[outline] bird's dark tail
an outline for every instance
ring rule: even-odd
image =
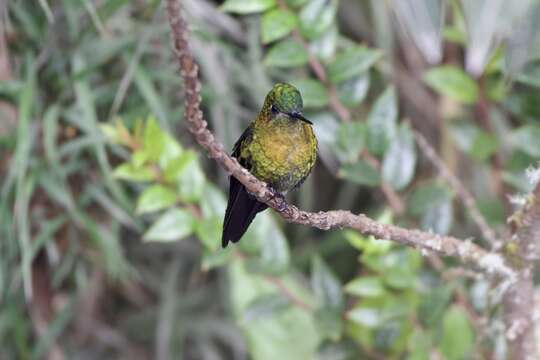
[[[229,197],[225,216],[222,237],[222,245],[224,249],[230,242],[236,243],[235,242],[239,241],[257,214],[263,210],[267,209],[267,205],[258,201],[251,195],[247,191],[243,185],[233,176],[230,176],[230,182]]]

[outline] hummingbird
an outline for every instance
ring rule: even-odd
[[[232,156],[237,159],[242,166],[248,170],[258,179],[267,183],[276,196],[283,196],[289,191],[297,188],[303,183],[310,173],[316,161],[317,155],[317,140],[314,134],[311,121],[304,117],[302,97],[298,89],[288,83],[277,83],[266,96],[263,106],[257,117],[249,125],[235,144],[233,148]],[[234,176],[230,176],[229,198],[225,214],[222,236],[222,245],[225,249],[229,242],[238,242],[258,213],[265,210],[268,206],[264,203],[258,201]]]

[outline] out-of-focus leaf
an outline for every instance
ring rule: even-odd
[[[250,356],[255,360],[288,360],[309,359],[313,358],[320,340],[312,314],[296,306],[290,306],[288,308],[263,318],[254,319],[248,323],[240,321],[240,325],[245,335],[246,343],[249,349]],[[231,290],[231,302],[236,318],[241,320],[246,309],[255,299],[279,292],[277,287],[263,277],[248,273],[245,268],[243,262],[236,261],[229,267]],[[287,288],[290,293],[308,304],[312,304],[313,300],[292,276],[279,277],[280,282]]]
[[[341,286],[341,284],[335,275],[320,257],[315,257],[312,261],[311,284],[314,294],[323,306],[333,309],[341,309],[343,305],[343,296]]]
[[[158,218],[150,228],[146,232],[143,237],[145,241],[174,241],[182,239],[190,235],[194,228],[195,220],[192,214],[185,209],[174,208],[169,210]]]
[[[248,323],[253,320],[260,319],[272,316],[289,308],[291,304],[289,299],[280,294],[276,294],[272,293],[272,294],[263,295],[251,301],[249,305],[245,309],[242,318],[244,322]]]
[[[360,353],[358,347],[351,339],[345,339],[337,342],[330,341],[323,343],[319,349],[314,359],[315,360],[353,360],[361,358]]]
[[[303,5],[310,0],[286,0],[286,3],[291,7],[295,8],[299,7]]]
[[[349,311],[347,315],[348,319],[356,323],[369,328],[374,328],[380,325],[384,320],[380,309],[376,308],[359,307]]]
[[[166,133],[161,130],[155,118],[150,117],[146,122],[143,138],[143,148],[147,155],[150,161],[158,161],[160,157],[163,152],[164,148]]]
[[[261,22],[261,30],[262,42],[265,44],[279,39],[286,36],[294,29],[297,24],[297,19],[295,14],[288,10],[279,8],[275,8],[266,12],[263,16]]]
[[[336,26],[332,26],[331,28],[325,31],[323,35],[309,43],[309,49],[311,54],[324,61],[329,61],[333,58],[336,53],[337,45],[339,34]]]
[[[390,86],[377,99],[368,117],[368,139],[367,137],[368,148],[371,153],[375,155],[382,155],[386,150],[391,140],[393,139],[396,132],[396,126],[398,113],[396,96],[394,87]]]
[[[177,184],[180,198],[187,202],[194,202],[199,200],[201,196],[204,189],[205,177],[203,172],[198,161],[196,160],[189,163],[186,170],[183,174],[180,180]]]
[[[201,264],[202,271],[208,271],[217,267],[220,267],[230,263],[234,258],[233,249],[234,248],[230,246],[224,249],[218,246],[219,247],[215,251],[207,250],[204,251]]]
[[[224,11],[241,14],[245,14],[256,13],[262,12],[276,5],[275,0],[227,0],[222,4],[221,9]]]
[[[443,331],[441,344],[440,348],[446,359],[451,360],[458,360],[466,358],[470,355],[474,348],[474,333],[467,315],[460,307],[453,306],[446,311],[443,320]]]
[[[385,290],[381,280],[379,277],[369,276],[370,277],[362,276],[364,277],[357,278],[350,282],[346,285],[345,290],[348,293],[356,296],[367,297],[377,297],[383,295],[385,292]]]
[[[402,124],[399,129],[397,135],[392,141],[389,148],[385,153],[382,168],[382,177],[385,182],[397,190],[402,190],[409,184],[413,177],[416,164],[416,151],[412,134],[408,125],[406,124]]]
[[[136,212],[140,214],[156,211],[167,207],[175,203],[177,199],[177,195],[175,191],[171,189],[161,185],[153,185],[145,190],[139,197],[137,201]]]
[[[130,163],[124,163],[115,168],[113,172],[113,176],[118,179],[122,179],[127,180],[139,182],[144,182],[154,180],[155,174],[151,167],[147,166],[139,167],[132,166],[134,165]]]
[[[168,165],[164,168],[164,178],[169,182],[176,184],[179,196],[183,201],[192,202],[199,200],[203,192],[205,184],[205,177],[197,158],[197,154],[192,151],[185,151],[179,156],[169,161]]]
[[[470,152],[471,156],[481,161],[485,161],[497,151],[499,143],[495,136],[485,132],[481,131],[476,136]]]
[[[338,4],[338,0],[310,0],[302,9],[299,16],[300,20],[300,28],[303,35],[311,40],[320,36],[333,24],[337,12]]]
[[[322,83],[316,80],[310,79],[300,79],[296,80],[292,80],[291,83],[298,88],[302,96],[304,108],[319,108],[324,107],[328,104],[329,98],[326,89]]]
[[[536,125],[525,125],[513,131],[510,136],[510,140],[513,146],[531,156],[536,157],[540,157],[540,126]]]
[[[329,63],[327,70],[330,81],[334,83],[340,83],[360,75],[364,73],[379,60],[382,55],[380,51],[361,46],[357,46],[337,55],[333,62]]]
[[[432,206],[439,205],[448,201],[451,199],[451,193],[448,187],[434,182],[420,185],[416,188],[411,197],[408,204],[408,208],[412,215],[419,216],[423,214]]]
[[[365,123],[356,121],[354,122],[345,122],[341,124],[338,133],[338,138],[334,148],[334,151],[341,162],[353,163],[359,158],[365,144],[365,140],[367,131]]]
[[[424,75],[424,79],[428,85],[438,92],[455,100],[466,104],[470,104],[476,102],[478,98],[478,86],[474,80],[461,69],[452,65],[443,65],[443,66],[432,68]]]
[[[425,0],[421,1],[417,0],[400,0],[392,2],[392,8],[409,36],[410,37],[429,63],[434,64],[440,62],[442,55],[442,28],[444,24],[446,3],[440,0]]]
[[[421,227],[423,230],[436,232],[435,233],[444,235],[449,233],[453,220],[453,209],[452,204],[448,199],[448,201],[435,205],[430,205],[426,212],[422,215],[421,222]]]
[[[308,53],[303,45],[293,39],[285,39],[272,46],[267,53],[264,59],[264,64],[267,66],[283,67],[284,68],[300,66],[306,64],[308,60]]]
[[[341,316],[342,316],[341,311],[335,309],[327,308],[323,307],[318,309],[315,313],[315,319],[317,326],[319,332],[323,338],[332,340],[333,341],[338,341],[341,337],[343,330],[343,324]]]
[[[449,128],[452,139],[461,150],[469,154],[473,146],[476,138],[478,134],[481,130],[469,121],[455,121],[450,124]]]
[[[197,236],[200,240],[205,246],[207,248],[213,251],[218,250],[221,244],[221,240],[222,224],[222,217],[212,216],[210,217],[205,217],[201,219],[196,223],[195,232]]]
[[[428,328],[431,328],[441,321],[444,312],[451,298],[452,292],[446,287],[441,287],[430,290],[428,293],[421,297],[421,301],[418,310],[418,318],[421,323]]]
[[[397,266],[392,268],[385,272],[383,278],[385,283],[390,287],[401,290],[414,287],[416,280],[416,275],[411,269],[404,267]]]
[[[287,240],[282,233],[277,225],[275,220],[267,213],[261,213],[254,221],[244,236],[243,240],[240,244],[242,251],[259,255],[249,259],[246,263],[251,272],[257,272],[274,275],[278,275],[286,273],[289,267],[290,261],[290,252]]]
[[[337,86],[337,94],[340,101],[345,105],[351,107],[356,106],[364,100],[369,88],[370,83],[370,79],[369,72],[363,74],[345,81],[341,83]]]
[[[319,112],[312,114],[308,114],[308,117],[314,124],[313,128],[318,141],[319,158],[332,173],[337,173],[339,167],[339,163],[334,150],[338,135],[338,131],[340,124],[334,115],[328,112]]]
[[[338,176],[357,184],[362,185],[373,186],[377,186],[380,182],[380,176],[378,171],[374,168],[362,160],[360,159],[352,164],[345,164],[340,167],[338,174]]]
[[[429,360],[429,357],[432,346],[432,340],[429,332],[416,329],[413,333],[409,338],[408,344],[409,350],[409,354],[406,360]]]

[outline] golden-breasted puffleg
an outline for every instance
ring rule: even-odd
[[[277,83],[267,95],[260,113],[244,132],[234,146],[232,154],[236,159],[258,179],[267,183],[278,196],[282,196],[287,192],[300,186],[310,173],[316,161],[317,153],[317,141],[313,131],[312,124],[302,113],[303,105],[301,94],[294,86],[284,83]],[[257,214],[266,209],[267,205],[256,200],[237,179],[231,176],[230,181],[229,197],[225,216],[222,237],[222,246],[226,247],[229,242],[235,242],[239,241]]]

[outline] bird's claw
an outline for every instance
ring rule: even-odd
[[[275,200],[277,204],[277,209],[275,209],[279,212],[284,212],[287,208],[287,204],[284,195],[276,190],[272,187],[268,185],[268,189],[271,194],[271,200]]]

